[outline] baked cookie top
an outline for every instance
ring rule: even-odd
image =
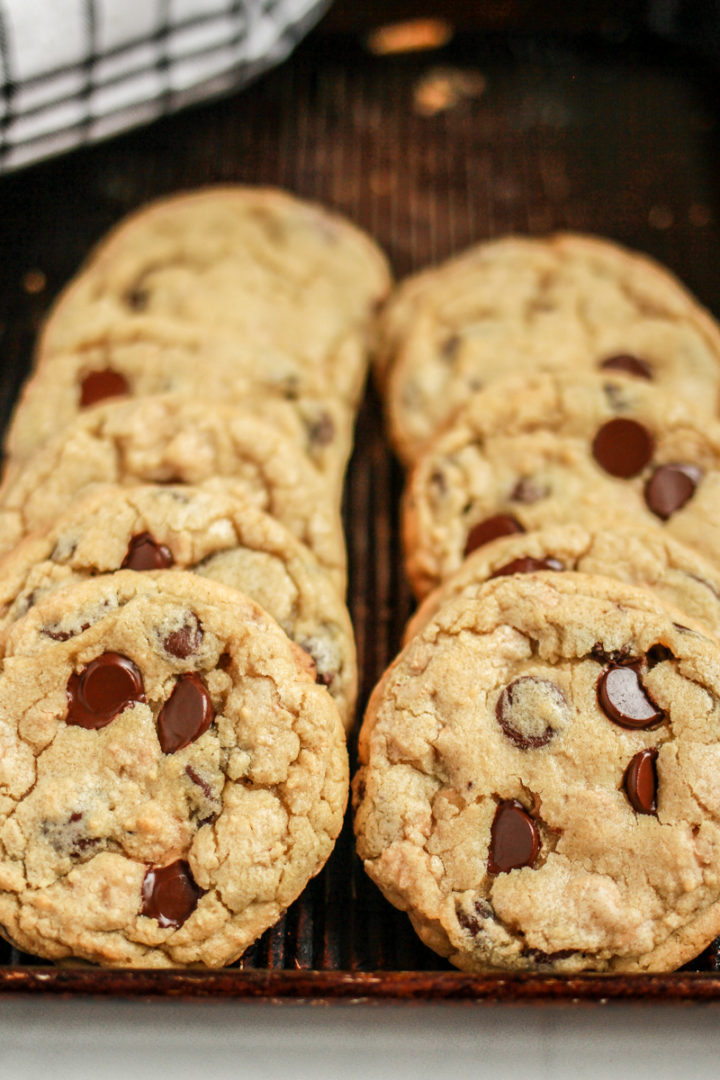
[[[376,243],[342,216],[281,191],[239,186],[221,186],[173,196],[143,207],[118,224],[98,246],[53,307],[37,345],[38,364],[53,354],[100,346],[112,364],[115,335],[131,326],[138,342],[146,342],[151,350],[159,335],[197,349],[202,365],[219,349],[234,366],[251,374],[261,365],[287,385],[289,379],[296,391],[309,386],[311,393],[332,393],[351,403],[357,401],[364,383],[370,319],[392,284],[387,262]]]
[[[111,368],[99,348],[55,356],[25,383],[13,414],[6,441],[6,452],[15,463],[25,460],[46,441],[89,409],[104,401],[171,393],[191,398],[232,404],[237,409],[267,421],[296,440],[309,459],[331,483],[339,496],[352,441],[352,419],[349,410],[333,397],[283,397],[277,390],[249,378],[238,378],[223,362],[201,364],[195,359],[162,352],[151,361],[143,362],[131,348],[114,354]]]
[[[125,568],[142,571],[163,569],[190,570],[241,590],[265,609],[314,661],[317,681],[328,687],[347,729],[352,725],[358,683],[353,630],[346,608],[328,576],[307,547],[295,539],[286,528],[239,495],[184,486],[150,485],[105,489],[85,497],[45,531],[25,538],[0,561],[0,654],[6,637],[14,623],[49,593],[89,577]]]
[[[716,563],[720,549],[720,425],[697,417],[686,402],[668,397],[649,384],[620,376],[555,374],[502,380],[473,396],[449,429],[434,440],[411,473],[405,495],[403,526],[409,577],[420,597],[457,569],[467,554],[500,535],[574,522],[589,527],[659,527]]]
[[[709,315],[668,271],[648,258],[598,238],[561,233],[545,239],[511,237],[478,245],[441,267],[423,273],[400,288],[385,317],[385,336],[391,343],[381,355],[396,351],[388,382],[388,412],[391,437],[402,460],[413,463],[425,443],[467,399],[468,395],[510,372],[529,375],[549,371],[622,370],[684,399],[704,415],[716,415],[720,401],[720,330]]]
[[[474,597],[487,580],[515,574],[573,571],[610,577],[649,588],[663,601],[677,607],[716,636],[720,637],[720,569],[688,546],[672,539],[667,533],[659,529],[601,528],[592,529],[572,524],[553,526],[525,533],[515,533],[496,539],[474,551],[454,574],[427,596],[407,625],[405,637],[406,641],[421,629],[443,603],[456,596]]]
[[[459,596],[443,606],[390,667],[371,698],[360,740],[361,768],[354,783],[358,850],[367,870],[389,900],[408,913],[425,943],[467,970],[672,971],[699,953],[720,930],[720,804],[716,779],[720,760],[720,651],[717,643],[677,621],[682,616],[644,591],[610,579],[570,572],[503,578],[487,583],[474,598]]]
[[[232,589],[192,574],[121,572],[82,583],[49,597],[13,628],[1,674],[0,922],[17,946],[48,958],[75,956],[106,965],[158,966],[231,963],[268,926],[274,923],[326,861],[341,826],[347,790],[347,759],[342,725],[332,699],[307,670],[306,657],[256,604]]]
[[[0,492],[0,551],[6,551],[26,533],[47,527],[79,498],[101,485],[135,485],[143,482],[204,484],[227,490],[228,483],[258,507],[276,517],[295,536],[308,545],[342,591],[345,586],[345,549],[339,513],[327,482],[298,450],[295,442],[268,423],[230,405],[168,394],[130,400],[108,401],[88,411],[47,442],[21,467],[10,465]]]

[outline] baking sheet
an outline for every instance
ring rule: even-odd
[[[440,52],[377,57],[369,54],[357,38],[315,35],[283,66],[246,92],[0,181],[2,371],[0,415],[5,423],[29,363],[34,336],[44,311],[96,240],[123,215],[150,198],[215,181],[279,185],[339,209],[371,232],[386,249],[399,276],[445,257],[474,241],[511,231],[538,234],[565,228],[600,233],[658,258],[674,270],[714,313],[720,316],[720,137],[710,75],[698,63],[656,42],[564,41],[533,37],[459,36]],[[330,863],[286,915],[233,968],[217,973],[99,971],[86,966],[52,968],[7,946],[0,946],[0,992],[334,1000],[690,1000],[720,999],[719,948],[713,945],[685,972],[670,976],[471,976],[457,972],[419,943],[406,917],[386,903],[358,865],[348,821]],[[383,437],[379,399],[369,387],[360,415],[344,505],[351,578],[349,601],[357,636],[362,684],[359,715],[372,687],[397,650],[412,601],[403,574],[396,513],[403,479]],[[429,99],[441,107],[427,111],[427,83],[441,90]]]

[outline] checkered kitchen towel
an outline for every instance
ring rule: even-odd
[[[93,140],[100,139],[202,99],[235,88],[286,57],[328,6],[330,0],[0,0],[0,170],[15,168]]]

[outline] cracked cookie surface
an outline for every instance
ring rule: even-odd
[[[131,349],[114,357],[110,368],[100,349],[78,354],[63,354],[55,357],[25,383],[7,434],[6,451],[14,463],[25,461],[46,441],[89,409],[106,400],[129,399],[167,393],[208,402],[208,409],[227,402],[242,413],[265,420],[294,439],[313,465],[324,475],[339,499],[352,440],[352,419],[348,409],[333,398],[303,397],[286,398],[271,388],[265,389],[255,380],[237,378],[218,356],[214,363],[199,365],[169,352],[159,354],[151,363],[141,362]]]
[[[465,403],[469,394],[511,371],[528,375],[550,371],[593,371],[604,367],[625,370],[687,401],[703,415],[716,415],[720,404],[720,330],[711,317],[667,270],[645,257],[598,238],[561,233],[546,239],[512,237],[478,245],[442,266],[426,271],[402,284],[383,315],[379,364],[387,370],[388,412],[392,440],[403,461],[413,463],[425,442]]]
[[[454,574],[425,599],[409,622],[405,634],[406,641],[421,629],[443,603],[458,595],[472,597],[487,580],[522,573],[576,571],[615,578],[651,589],[659,598],[684,612],[714,635],[720,637],[720,569],[687,546],[676,541],[660,530],[620,528],[614,529],[589,529],[573,524],[506,536],[492,541],[471,554]]]
[[[222,490],[230,485],[258,507],[276,517],[293,535],[309,546],[340,590],[344,590],[346,560],[343,533],[333,493],[328,491],[328,484],[297,448],[296,443],[266,422],[231,406],[169,394],[126,401],[109,401],[85,413],[48,442],[20,467],[10,465],[0,493],[0,550],[6,551],[27,532],[47,527],[79,497],[102,485],[135,485],[148,482],[198,484]]]
[[[466,970],[661,971],[674,969],[697,955],[720,930],[720,809],[716,779],[720,758],[720,652],[716,641],[677,621],[681,614],[640,589],[604,578],[571,572],[497,579],[485,585],[476,596],[451,599],[406,647],[373,692],[360,738],[360,769],[354,783],[358,850],[368,873],[391,902],[407,913],[425,943]]]
[[[349,404],[357,403],[365,379],[370,321],[376,306],[389,291],[391,280],[386,259],[374,242],[342,216],[283,192],[261,188],[221,186],[163,199],[135,212],[104,238],[52,309],[37,346],[37,365],[58,353],[100,347],[111,367],[116,343],[132,335],[140,362],[151,361],[162,344],[195,358],[201,369],[219,355],[238,374],[256,377],[261,366],[263,381],[296,393],[335,394]]]
[[[449,429],[430,444],[409,477],[404,499],[402,528],[410,580],[418,596],[422,596],[459,568],[465,556],[498,536],[575,522],[590,528],[606,526],[659,528],[717,564],[720,547],[720,424],[699,419],[687,404],[637,380],[616,376],[556,374],[507,378],[474,395]]]
[[[232,962],[278,917],[326,862],[341,826],[347,791],[347,757],[342,725],[332,700],[307,669],[307,658],[257,605],[233,589],[183,573],[123,571],[76,585],[70,594],[50,596],[13,628],[0,677],[0,923],[18,947],[51,959],[73,956],[107,965],[160,966],[199,964],[216,967]]]
[[[357,687],[357,671],[353,631],[348,612],[328,576],[311,553],[278,522],[237,495],[185,486],[145,486],[103,490],[85,498],[44,533],[28,537],[0,560],[0,649],[13,624],[49,593],[95,575],[127,568],[141,571],[163,569],[189,570],[245,592],[276,620],[290,637],[313,658],[318,681],[328,687],[347,729],[352,725]]]

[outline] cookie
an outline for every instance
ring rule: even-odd
[[[357,670],[353,630],[348,613],[334,586],[311,552],[275,520],[236,494],[182,486],[150,486],[111,488],[89,495],[45,531],[27,538],[0,560],[0,651],[13,624],[48,594],[85,578],[126,568],[143,571],[162,569],[190,570],[243,591],[264,608],[314,661],[317,681],[328,687],[347,730],[352,726],[357,688]]]
[[[334,395],[353,406],[358,401],[365,379],[371,319],[392,283],[386,259],[374,242],[342,216],[274,189],[226,186],[177,195],[148,205],[126,218],[103,240],[52,309],[37,346],[37,365],[56,353],[100,349],[112,369],[116,337],[133,333],[139,362],[156,354],[159,340],[193,353],[202,368],[219,357],[239,375],[254,376],[260,368],[265,379],[298,393]]]
[[[341,826],[347,791],[347,758],[342,725],[331,698],[306,670],[306,656],[258,606],[235,590],[190,574],[121,572],[89,580],[47,598],[13,628],[1,674],[0,921],[9,939],[22,949],[52,959],[71,956],[106,965],[157,967],[197,964],[216,967],[232,962],[283,913],[327,860]]]
[[[249,380],[238,379],[222,362],[199,365],[197,359],[162,353],[151,362],[141,363],[131,348],[114,356],[112,369],[107,367],[100,349],[92,349],[76,354],[62,354],[54,357],[27,381],[15,409],[6,439],[6,452],[14,462],[24,461],[49,438],[97,404],[110,399],[133,398],[169,392],[189,397],[228,403],[276,426],[296,440],[310,460],[329,481],[339,497],[352,442],[352,419],[348,409],[333,398],[286,398]]]
[[[660,529],[590,529],[575,525],[564,525],[498,538],[472,553],[455,573],[426,598],[407,626],[405,640],[416,634],[445,602],[458,595],[474,598],[485,581],[514,574],[573,571],[610,577],[651,589],[661,600],[678,608],[716,637],[720,637],[720,569],[687,546],[676,541]]]
[[[21,468],[11,466],[0,492],[0,551],[6,551],[26,533],[47,527],[79,498],[101,485],[135,485],[143,482],[204,484],[226,490],[229,484],[259,508],[277,518],[296,537],[308,545],[341,591],[345,586],[345,550],[339,514],[327,483],[287,436],[235,407],[172,394],[129,400],[109,401],[90,410],[45,444]]]
[[[720,932],[720,802],[716,777],[720,763],[720,645],[678,621],[681,616],[645,591],[610,579],[570,572],[506,577],[488,583],[474,596],[451,599],[406,647],[373,693],[360,737],[361,768],[354,783],[358,851],[370,876],[394,905],[406,911],[424,942],[463,969],[547,971],[670,971],[695,957]]]
[[[412,463],[427,442],[467,400],[468,395],[509,373],[532,375],[539,372],[621,370],[688,401],[699,414],[715,415],[720,401],[720,328],[673,276],[653,261],[598,238],[564,234],[544,239],[513,237],[482,244],[402,289],[389,336],[400,341],[388,381],[388,415],[391,438],[403,462]]]
[[[409,576],[418,596],[422,596],[457,569],[467,554],[498,536],[572,522],[589,527],[658,527],[717,564],[720,550],[720,428],[716,422],[699,419],[684,401],[669,398],[647,383],[618,376],[555,374],[503,380],[473,396],[449,430],[434,440],[411,473],[405,495],[403,526]]]

